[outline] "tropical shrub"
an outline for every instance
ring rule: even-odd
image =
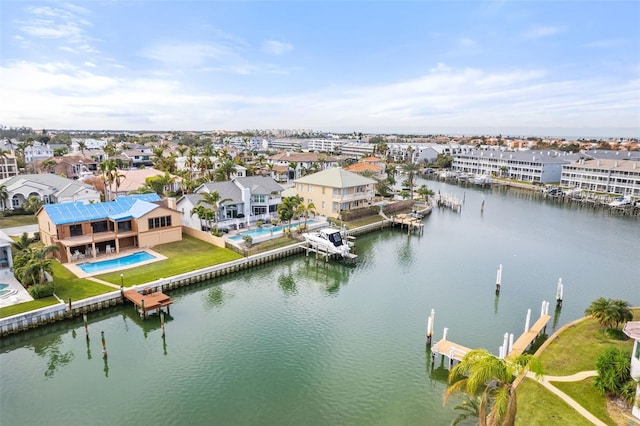
[[[606,394],[612,397],[620,397],[630,405],[634,402],[636,385],[630,374],[630,366],[631,352],[623,349],[611,346],[605,349],[598,357],[596,364],[598,376],[594,378],[594,385],[597,391],[602,394]]]
[[[35,299],[37,299],[52,296],[54,292],[54,286],[53,282],[48,282],[48,283],[32,285],[28,289],[29,294]]]
[[[242,237],[245,244],[247,247],[251,247],[253,244],[253,239],[250,235],[246,235]]]
[[[622,324],[633,319],[633,314],[630,308],[629,302],[623,300],[605,299],[604,297],[600,297],[592,302],[590,306],[585,310],[585,314],[593,317],[603,326],[610,329],[617,329]]]

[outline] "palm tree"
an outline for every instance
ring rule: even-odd
[[[234,170],[234,164],[232,160],[225,160],[220,163],[214,172],[214,180],[218,182],[229,181]]]
[[[289,222],[289,231],[291,228],[291,221],[296,213],[297,207],[302,201],[301,197],[297,195],[289,197],[284,197],[281,203],[277,206],[277,211],[279,219],[283,222]]]
[[[452,420],[451,426],[456,426],[462,422],[466,420],[473,419],[478,419],[480,413],[479,411],[482,399],[480,395],[465,395],[463,401],[457,405],[452,409],[461,411],[453,421]],[[479,422],[475,423],[478,424]]]
[[[5,184],[0,184],[0,207],[1,205],[3,212],[7,207],[7,202],[9,198],[9,193],[7,188]]]
[[[417,190],[416,192],[422,197],[425,202],[427,202],[429,198],[430,197],[434,195],[434,192],[431,190],[425,185],[421,185]]]
[[[621,300],[605,299],[604,297],[600,297],[592,302],[590,306],[585,310],[585,314],[593,317],[603,326],[607,328],[618,328],[619,324],[633,319],[633,315],[629,307],[629,303],[625,301]]]
[[[211,229],[211,220],[215,219],[215,214],[213,210],[206,207],[202,205],[196,205],[191,211],[191,215],[196,214],[200,220],[201,225],[201,229],[204,229],[203,220],[204,220],[209,230]]]
[[[86,143],[83,139],[83,141],[78,142],[78,147],[80,150],[83,157],[84,157],[84,150],[85,150],[87,146],[86,147]]]
[[[228,201],[232,201],[230,198],[222,199],[220,195],[217,191],[211,191],[213,192],[202,193],[202,199],[198,201],[198,205],[205,203],[210,205],[215,208],[214,213],[215,228],[217,231],[218,226],[220,206],[224,203]]]
[[[462,393],[472,396],[480,395],[479,416],[479,424],[491,426],[510,426],[514,424],[517,408],[516,393],[513,384],[515,378],[527,368],[538,376],[542,375],[542,367],[539,360],[530,355],[522,355],[507,359],[499,359],[485,349],[476,349],[467,353],[459,364],[452,368],[449,374],[449,384],[444,397],[445,403],[451,395]]]
[[[407,182],[410,192],[410,196],[413,200],[413,189],[415,185],[415,177],[417,172],[419,172],[420,168],[419,164],[415,163],[406,163],[402,165],[402,169],[407,175],[406,184]]]
[[[40,170],[47,173],[50,173],[54,166],[57,164],[56,161],[51,158],[44,160],[40,163]]]
[[[305,224],[304,228],[306,229],[307,225],[307,219],[310,213],[311,214],[316,215],[315,209],[316,207],[312,201],[311,201],[307,204],[301,203],[297,206],[295,211],[295,215],[300,215],[304,216],[305,220]]]
[[[28,236],[30,235],[26,232],[24,232],[17,240],[11,243],[12,246],[16,251],[21,252],[27,250],[30,246],[35,240],[35,239]]]

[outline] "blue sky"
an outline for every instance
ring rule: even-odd
[[[584,136],[640,136],[640,1],[421,1],[399,2],[285,1],[134,1],[35,2],[2,0],[0,12],[0,125],[40,128],[162,130],[310,129],[339,132],[368,132]]]

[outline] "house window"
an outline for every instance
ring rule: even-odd
[[[336,197],[340,195],[340,189],[338,188],[334,188],[333,191],[333,196]]]
[[[171,216],[162,216],[164,217],[149,218],[148,221],[148,228],[151,229],[155,229],[167,227],[171,227]]]
[[[308,187],[308,192],[311,193],[312,191],[312,185],[309,184]]]
[[[76,224],[74,225],[70,225],[69,230],[70,228],[70,235],[71,237],[80,236],[82,235],[82,225],[80,224]]]
[[[98,222],[95,222],[91,223],[91,225],[93,233],[107,232],[109,230],[107,221],[102,221]]]
[[[325,208],[325,201],[322,201],[321,206],[324,211]]]
[[[266,201],[266,195],[262,194],[263,195],[254,195],[253,198],[253,202],[258,203],[265,203]]]
[[[132,230],[132,228],[131,221],[129,220],[127,221],[118,222],[118,232],[128,232]]]
[[[332,212],[338,212],[338,203],[334,202],[333,204],[332,202]]]

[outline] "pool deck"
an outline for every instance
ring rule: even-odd
[[[159,253],[148,248],[133,248],[124,250],[119,253],[108,254],[102,255],[97,259],[89,261],[87,259],[83,259],[73,262],[63,264],[66,268],[79,278],[87,278],[108,273],[115,272],[153,263],[159,261],[168,259],[167,257]],[[82,270],[78,265],[87,262],[91,263],[115,259],[127,256],[140,251],[145,251],[156,258],[140,262],[127,266],[121,266],[100,271],[92,272],[88,273]]]
[[[32,296],[29,293],[15,277],[11,271],[7,268],[0,269],[0,284],[8,284],[7,290],[11,292],[0,297],[0,308],[33,300]]]

